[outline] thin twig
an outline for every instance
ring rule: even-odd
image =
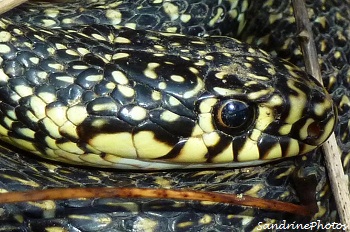
[[[350,195],[348,185],[348,179],[344,173],[344,172],[341,160],[341,154],[338,147],[334,133],[330,137],[323,146],[324,155],[331,186],[336,203],[341,222],[348,227],[346,231],[350,232]],[[318,57],[308,16],[305,4],[303,0],[292,0],[299,36],[301,40],[301,46],[304,56],[306,71],[317,79],[322,83],[321,73],[318,62]]]
[[[22,192],[9,192],[0,194],[0,203],[10,203],[32,201],[53,200],[57,200],[79,198],[111,198],[115,197],[122,198],[159,198],[166,199],[189,200],[205,201],[225,203],[244,206],[254,207],[267,210],[292,213],[294,214],[306,216],[312,216],[316,213],[311,207],[273,200],[264,199],[238,194],[228,194],[222,193],[187,190],[152,189],[150,188],[114,188],[99,187],[97,188],[74,188],[38,190]]]
[[[4,13],[23,3],[28,1],[26,0],[0,0],[0,14]]]

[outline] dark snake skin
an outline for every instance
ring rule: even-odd
[[[262,224],[281,223],[285,220],[290,223],[303,223],[320,220],[324,224],[338,221],[320,150],[305,157],[301,157],[258,167],[229,170],[217,170],[150,172],[123,172],[112,170],[100,170],[56,164],[25,155],[20,151],[13,152],[2,147],[0,157],[0,190],[5,191],[20,191],[58,187],[71,187],[114,186],[127,187],[182,188],[233,193],[241,193],[264,198],[299,203],[300,199],[295,189],[297,182],[293,182],[292,173],[298,173],[302,176],[315,176],[316,196],[320,211],[311,219],[298,216],[236,206],[195,202],[183,202],[168,200],[103,199],[50,201],[32,203],[6,204],[0,206],[0,231],[148,231],[249,231],[258,230]],[[349,4],[342,1],[310,1],[308,6],[312,15],[311,19],[318,49],[321,54],[323,75],[325,85],[332,95],[338,108],[339,120],[336,132],[339,145],[343,152],[344,170],[349,173],[349,148],[348,130],[350,95],[347,76],[349,65],[347,54],[349,50],[347,28],[349,28]],[[242,33],[236,36],[238,25],[234,20],[227,22],[227,9],[221,16],[224,24],[215,29],[206,27],[206,22],[217,9],[208,1],[175,2],[181,5],[184,11],[191,9],[193,15],[206,15],[192,27],[176,24],[180,32],[199,35],[206,34],[228,34],[257,45],[268,51],[272,50],[278,56],[289,59],[294,63],[302,65],[301,55],[295,52],[295,28],[290,8],[289,1],[269,1],[265,3],[252,0],[247,11],[247,23]],[[139,25],[146,24],[148,29],[160,30],[167,23],[161,23],[162,17],[151,8],[144,7],[139,16],[134,18]],[[33,11],[30,15],[24,6],[16,11],[9,12],[7,16],[16,17],[24,21],[40,21],[39,12]],[[76,15],[83,12],[79,19],[83,23],[93,20],[81,6],[79,12],[67,9],[66,13]],[[132,17],[136,12],[135,8],[125,3],[125,8]],[[224,10],[230,7],[229,2],[224,2],[220,5]],[[141,3],[153,5],[147,1],[132,2],[136,5]],[[100,11],[94,11],[95,16],[101,15]],[[326,24],[322,24],[320,18],[324,17]],[[270,17],[276,19],[271,25]],[[73,9],[74,3],[69,7]]]

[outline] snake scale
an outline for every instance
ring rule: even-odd
[[[3,72],[18,77],[25,71],[17,62],[25,62],[31,76],[40,76],[35,79],[11,78],[9,88],[2,88],[2,95],[11,96],[1,109],[8,117],[2,117],[2,128],[11,118],[11,106],[20,97],[23,104],[22,112],[29,112],[28,107],[37,103],[44,92],[46,99],[55,96],[66,103],[61,108],[74,103],[81,90],[78,86],[93,87],[101,72],[96,68],[84,69],[85,73],[72,85],[67,74],[78,75],[87,63],[97,68],[102,62],[106,67],[104,74],[115,81],[111,91],[110,83],[101,83],[96,90],[106,92],[122,102],[137,102],[139,106],[127,105],[118,114],[124,132],[130,130],[130,125],[138,125],[148,114],[152,123],[142,124],[149,131],[155,131],[161,135],[136,133],[133,138],[137,157],[150,155],[159,152],[166,155],[164,159],[179,162],[216,162],[249,161],[279,157],[299,154],[313,149],[329,135],[334,123],[332,106],[320,86],[306,75],[284,61],[280,61],[255,48],[251,48],[232,39],[217,37],[201,38],[177,36],[141,31],[131,37],[129,29],[117,29],[107,26],[86,27],[85,25],[98,23],[119,24],[144,29],[159,30],[195,35],[231,35],[260,47],[301,66],[301,56],[294,39],[295,28],[293,15],[288,1],[267,1],[263,3],[243,1],[120,1],[87,1],[82,4],[73,2],[55,5],[31,3],[20,7],[4,15],[0,27],[14,32],[25,46],[35,41],[35,46],[18,54],[15,47],[7,45],[6,34],[2,34]],[[111,186],[181,188],[240,193],[291,202],[300,202],[290,175],[297,170],[303,175],[315,175],[319,213],[311,220],[336,221],[336,216],[320,152],[314,151],[304,157],[285,160],[262,166],[237,169],[212,169],[197,171],[137,172],[94,169],[51,163],[2,148],[0,182],[2,191],[74,186]],[[40,203],[7,204],[1,207],[0,228],[4,231],[93,231],[97,230],[108,231],[251,231],[261,222],[268,224],[284,220],[303,222],[309,220],[298,216],[227,205],[165,200],[141,200],[98,199],[88,200],[47,201]],[[348,129],[347,48],[348,3],[317,1],[308,4],[318,46],[325,84],[338,108],[339,117],[336,132],[343,155],[344,170],[348,173],[347,134]],[[82,147],[90,152],[99,150],[99,158],[88,156],[84,161],[104,166],[108,162],[121,163],[107,154],[116,151],[100,143],[111,138],[95,130],[102,127],[117,139],[121,135],[108,126],[111,121],[80,119],[87,113],[108,116],[116,111],[103,109],[103,105],[112,105],[109,98],[101,98],[84,107],[72,107],[71,122],[84,121],[82,129],[77,127],[79,137],[91,142],[74,149],[79,153]],[[54,59],[47,59],[39,66],[44,70],[60,70],[57,59],[69,61],[76,59],[74,48],[85,54],[83,62],[76,62],[66,69],[65,75],[51,75],[50,80],[59,90],[47,88],[35,89],[37,96],[33,98],[28,82],[41,82],[40,73],[35,68],[36,60],[31,57],[30,51],[45,57],[49,51],[48,42],[56,48]],[[22,125],[14,123],[11,136],[12,142],[28,150],[50,155],[52,159],[67,161],[72,155],[45,150],[46,145],[52,145],[47,136],[39,134],[44,146],[23,142],[31,136]],[[267,134],[278,132],[284,134],[286,130],[277,119],[287,120],[291,113],[297,116],[303,114],[317,118],[321,124],[303,119],[287,130],[290,136],[311,145],[298,145],[298,153],[284,145],[276,149],[276,138]],[[221,126],[229,120],[219,117],[226,106],[242,107],[244,113],[257,118],[256,122],[246,121],[231,125],[240,132]],[[238,155],[246,148],[241,144],[249,144],[244,132],[249,129],[251,139],[257,127],[265,133],[268,139],[262,141],[248,157]],[[112,47],[106,41],[112,33],[120,34],[115,41],[121,47],[111,59],[117,60],[119,74],[112,73],[113,65],[105,64]],[[136,162],[124,159],[125,168],[180,168],[188,164],[170,166],[161,162]],[[226,77],[228,68],[232,68],[250,83],[232,90],[225,88],[235,76]],[[70,26],[76,22],[82,25],[61,33],[43,29],[39,30],[35,26]],[[63,150],[70,148],[75,135],[63,127],[66,136],[58,146]],[[193,100],[202,95],[195,111],[203,116],[198,129],[193,121]],[[135,73],[136,79],[131,80],[133,89],[121,88],[127,81],[124,76],[130,68]],[[91,44],[97,57],[84,53],[81,43]],[[18,114],[30,129],[38,127],[30,121],[32,117]],[[214,142],[218,134],[213,131],[213,126],[223,130],[224,139]],[[235,67],[227,67],[242,52],[247,59],[243,62],[238,59]],[[270,127],[262,124],[264,114],[273,115]],[[203,135],[204,147],[195,141],[204,131],[209,134],[207,141]],[[157,149],[143,150],[144,143],[157,142]],[[310,104],[304,104],[306,97],[290,98],[291,91],[296,97],[308,92]],[[95,99],[94,93],[86,90],[83,99]],[[51,125],[43,119],[39,128],[44,131]],[[287,98],[290,105],[284,109],[279,103]],[[185,156],[196,147],[199,155]],[[86,38],[77,33],[78,29],[94,38]],[[239,101],[231,102],[228,95],[238,96]],[[118,148],[118,154],[131,147],[125,144],[125,148]],[[232,141],[228,136],[232,133],[239,138]],[[157,79],[158,69],[163,75],[161,80]],[[210,87],[217,78],[216,89]],[[66,40],[70,43],[70,49],[64,46]],[[175,96],[186,96],[179,102]],[[182,67],[177,71],[172,71],[174,66]],[[30,113],[41,115],[33,108]],[[180,84],[190,89],[178,89]],[[207,75],[206,79],[197,78],[203,74]],[[57,104],[51,104],[53,111],[57,108]],[[275,76],[266,81],[266,75]],[[319,104],[318,111],[311,107]],[[77,163],[80,158],[68,161]],[[192,131],[185,131],[184,124]],[[61,119],[56,115],[55,123]],[[48,109],[51,119],[55,118]],[[132,43],[134,47],[123,46]],[[260,76],[257,71],[267,74]],[[258,103],[245,103],[254,100]],[[190,139],[182,141],[187,135]],[[221,124],[215,124],[218,118]],[[271,59],[274,66],[269,65]],[[178,147],[171,152],[173,146]]]

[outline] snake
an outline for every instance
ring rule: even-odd
[[[318,148],[334,130],[346,143],[346,90],[334,83],[347,71],[346,57],[342,51],[328,47],[329,35],[336,35],[339,43],[347,36],[338,31],[324,35],[318,31],[324,76],[329,94],[315,79],[301,70],[300,57],[291,38],[279,41],[280,36],[263,34],[274,23],[294,23],[286,1],[277,7],[272,0],[262,5],[270,10],[269,26],[261,25],[267,22],[252,14],[260,5],[246,1],[220,1],[216,3],[209,1],[86,1],[85,4],[70,2],[58,5],[30,3],[8,12],[0,20],[1,88],[1,109],[0,132],[2,140],[15,146],[14,151],[3,148],[1,181],[4,191],[36,188],[102,185],[183,187],[238,192],[278,199],[298,200],[289,178],[297,163],[310,173],[317,173],[320,211],[315,217],[327,221],[335,219],[330,204],[328,184]],[[137,201],[129,202],[110,200],[45,202],[49,205],[31,203],[4,206],[4,228],[8,230],[19,226],[24,230],[54,229],[90,231],[95,229],[148,231],[159,230],[229,230],[240,226],[246,230],[256,228],[258,222],[270,223],[287,218],[293,221],[295,216],[283,216],[253,209],[170,201]],[[339,22],[343,20],[341,10],[345,3],[333,3],[331,16]],[[283,60],[268,52],[271,41],[281,45],[279,54],[290,61]],[[323,14],[316,16],[314,24],[324,30],[329,22]],[[79,165],[74,166],[52,163],[31,156],[22,150],[56,161]],[[172,169],[165,172],[126,172],[119,169],[152,170]],[[248,45],[230,37],[218,36],[227,32],[253,45]],[[314,3],[313,10],[323,9],[327,3],[321,1]],[[212,17],[201,19],[207,23],[198,22],[205,10],[212,12]],[[251,31],[259,31],[261,40],[252,38]],[[238,169],[209,169],[214,167],[236,168],[241,166],[250,167]],[[289,157],[311,153],[298,160]],[[273,164],[251,167],[273,160]],[[126,216],[116,214],[122,210],[127,211]],[[339,119],[333,101],[338,105]],[[110,167],[120,170],[98,170]],[[182,168],[192,169],[188,171],[178,171]],[[189,23],[200,26],[190,28]],[[329,59],[322,58],[326,52]],[[348,161],[345,154],[344,167]],[[275,6],[278,13],[271,11]]]

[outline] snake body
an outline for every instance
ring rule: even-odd
[[[76,26],[72,29],[47,29],[29,25],[24,22],[69,22],[66,16],[56,21],[30,15],[20,23],[15,22],[22,9],[17,9],[1,20],[3,69],[2,78],[2,95],[6,97],[2,104],[2,139],[47,158],[68,162],[101,166],[116,166],[120,168],[151,168],[208,167],[214,163],[234,165],[236,161],[251,161],[283,157],[302,154],[319,146],[328,136],[332,130],[335,122],[334,110],[329,97],[318,83],[290,63],[276,59],[256,48],[247,46],[227,37],[200,38],[106,26]],[[235,171],[171,172],[148,173],[146,178],[143,173],[118,173],[39,163],[28,156],[19,161],[8,154],[3,162],[2,182],[6,190],[40,188],[42,183],[48,186],[96,185],[143,186],[155,185],[245,193],[263,197],[291,201],[298,201],[288,177],[295,167],[293,161],[287,160],[276,165]],[[134,210],[119,202],[112,201],[94,203],[60,202],[51,206],[59,209],[91,204],[95,206],[88,213],[89,226],[85,225],[79,213],[63,214],[56,219],[38,220],[36,216],[25,216],[24,228],[51,228],[58,224],[60,228],[77,228],[90,231],[95,225],[107,229],[116,228],[128,230],[128,222],[136,228],[152,228],[156,230],[177,230],[202,227],[200,221],[208,215],[209,224],[223,230],[240,225],[247,230],[254,228],[259,221],[274,222],[270,218],[294,220],[292,216],[270,215],[261,215],[259,211],[235,208],[222,212],[214,205],[211,209],[215,214],[209,213],[199,205],[180,205],[188,214],[180,216],[176,214],[176,202],[166,202],[175,209],[169,214],[161,210],[160,216],[173,220],[174,226],[152,213],[154,209],[163,205],[156,202],[132,203],[132,207],[149,209],[151,214],[133,216]],[[320,196],[328,196],[325,175],[318,157],[311,154],[304,167],[317,175],[319,185],[317,199],[323,212],[318,217],[328,220],[332,218],[328,201]],[[232,129],[220,115],[226,105],[232,101],[232,97],[250,113],[248,120]],[[127,211],[128,218],[119,223],[116,215],[111,212],[99,212],[99,206],[117,205]],[[121,144],[116,148],[106,147],[105,141],[121,141],[121,137],[124,141],[133,141],[133,145]],[[20,214],[21,207],[5,206],[6,215]],[[230,220],[230,214],[239,214],[250,223],[239,220]],[[29,204],[21,208],[31,211],[44,206]],[[6,218],[4,225],[8,228],[17,223]],[[134,151],[117,158],[126,147]],[[276,10],[280,18],[285,4]],[[237,27],[239,32],[243,31],[244,25],[239,22]],[[144,143],[155,143],[154,147],[145,148]],[[220,7],[230,12],[225,1]],[[81,20],[91,19],[83,16],[86,10],[82,10]],[[18,174],[8,171],[14,168],[19,169]],[[48,9],[43,5],[44,12],[55,12]],[[196,225],[185,223],[198,220]],[[202,31],[194,30],[198,34],[207,34]],[[52,116],[57,111],[62,117]],[[19,47],[15,39],[25,46]],[[266,3],[265,7],[273,8],[271,4]],[[205,5],[204,1],[194,3]],[[101,80],[102,75],[109,81]],[[259,45],[264,45],[261,38]],[[147,7],[139,9],[147,11]],[[47,175],[53,171],[55,175]],[[186,128],[178,126],[185,124]]]

